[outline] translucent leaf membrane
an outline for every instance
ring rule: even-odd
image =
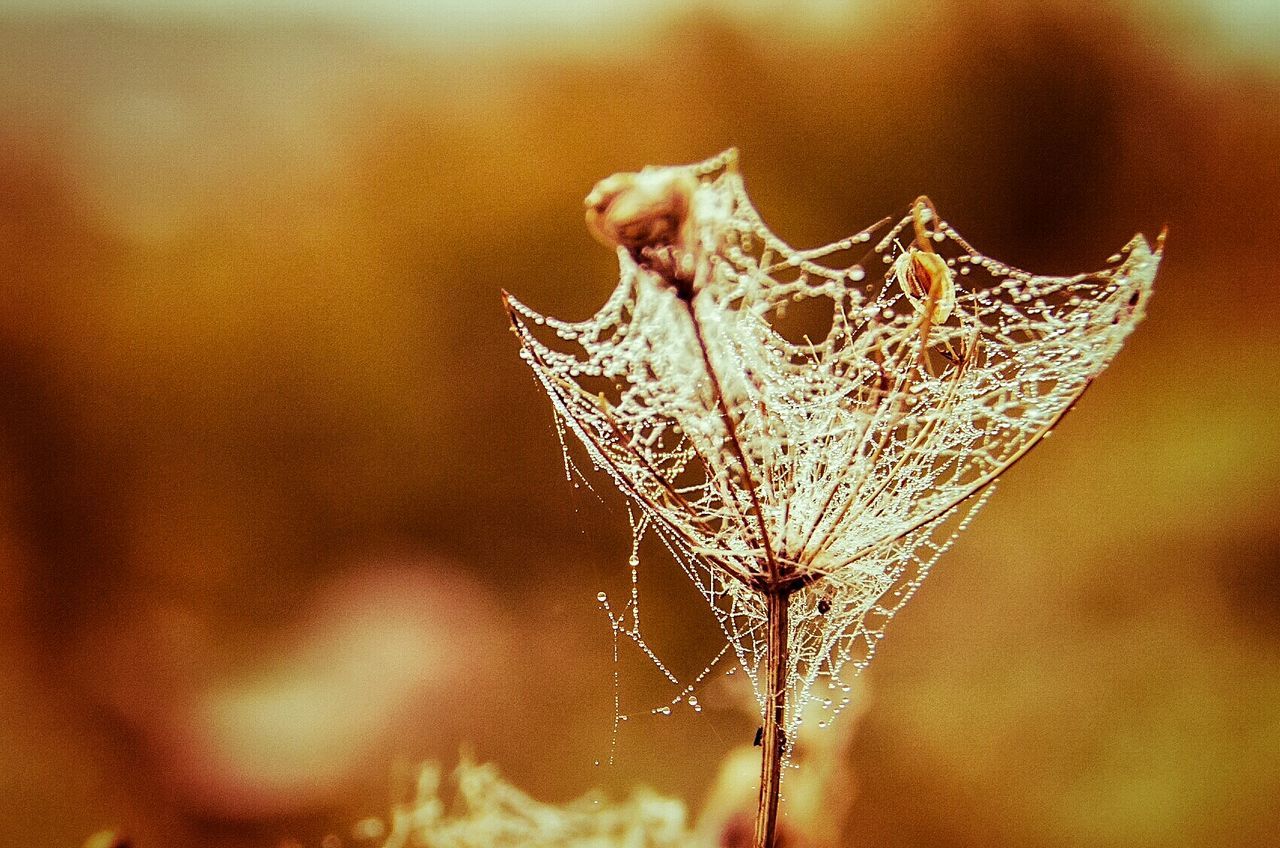
[[[702,223],[696,292],[691,298],[629,251],[619,248],[620,282],[600,311],[583,322],[558,321],[509,298],[512,320],[526,360],[552,402],[559,425],[581,442],[592,465],[612,477],[704,595],[763,705],[764,605],[760,582],[781,571],[796,585],[790,600],[789,732],[812,697],[839,708],[844,664],[866,665],[891,619],[984,500],[991,484],[1056,425],[1117,352],[1143,314],[1162,249],[1137,235],[1104,270],[1065,277],[1031,275],[980,254],[922,199],[895,225],[887,221],[828,246],[797,251],[768,230],[745,193],[733,150],[689,168],[720,213]],[[820,329],[816,339],[785,332],[787,307],[801,307]]]

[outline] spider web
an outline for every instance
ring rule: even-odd
[[[866,667],[891,620],[988,497],[997,478],[1054,428],[1111,360],[1143,314],[1163,246],[1137,236],[1100,271],[1063,277],[1033,275],[981,255],[922,199],[909,214],[821,248],[795,250],[770,231],[747,198],[733,150],[684,169],[696,176],[700,207],[719,210],[699,223],[698,294],[682,299],[665,278],[620,247],[620,282],[599,312],[583,322],[561,321],[507,298],[522,355],[552,402],[569,473],[576,472],[564,434],[571,432],[596,470],[605,472],[633,504],[632,596],[621,610],[607,608],[616,638],[633,640],[677,687],[682,685],[642,640],[635,575],[639,537],[655,533],[705,598],[764,709],[765,602],[759,588],[770,560],[800,580],[789,601],[787,739],[794,740],[805,705],[815,698],[834,711],[848,703],[843,666]],[[899,276],[904,252],[923,249],[944,259],[955,302],[947,314],[922,306]],[[780,330],[788,307],[801,303],[829,318],[829,329],[819,341],[790,339]],[[671,703],[688,700],[715,661]]]

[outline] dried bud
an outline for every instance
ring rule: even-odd
[[[698,181],[689,170],[680,168],[649,168],[637,173],[619,173],[600,181],[585,199],[587,226],[595,238],[607,247],[622,246],[634,252],[656,247],[685,247],[682,231],[689,217]]]
[[[932,323],[944,323],[955,307],[956,295],[953,274],[943,258],[937,254],[912,247],[898,257],[894,265],[894,272],[902,290],[918,311],[928,315]]]

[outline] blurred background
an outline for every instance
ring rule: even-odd
[[[1021,464],[896,622],[866,677],[865,713],[843,756],[839,845],[893,848],[1254,846],[1273,842],[1280,785],[1280,289],[1273,231],[1280,216],[1280,7],[1269,0],[803,2],[371,1],[5,0],[0,10],[0,846],[77,846],[100,827],[122,828],[138,847],[312,845],[403,795],[419,760],[453,763],[465,748],[538,798],[554,801],[645,784],[700,810],[724,761],[758,723],[723,679],[691,710],[624,724],[609,768],[612,695],[609,627],[594,595],[625,590],[629,531],[620,500],[567,484],[549,411],[506,329],[499,288],[565,318],[589,315],[615,284],[615,263],[582,227],[581,199],[599,177],[648,164],[689,163],[736,144],[749,190],[773,229],[798,246],[841,238],[926,194],[982,252],[1040,273],[1097,269],[1137,231],[1170,233],[1148,321],[1056,435]],[[705,605],[660,552],[647,550],[641,578],[648,639],[681,675],[696,674],[721,647]],[[622,651],[623,708],[645,709],[675,695],[637,652]]]

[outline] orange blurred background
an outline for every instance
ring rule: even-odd
[[[550,414],[506,329],[499,288],[557,316],[589,315],[613,287],[615,265],[582,227],[581,197],[612,171],[694,161],[736,144],[753,198],[775,230],[798,246],[842,238],[924,194],[982,252],[1041,273],[1095,270],[1136,231],[1171,230],[1148,321],[1059,432],[1017,469],[902,614],[868,672],[870,705],[847,760],[858,779],[844,844],[893,848],[1124,848],[1271,845],[1280,786],[1279,267],[1271,231],[1280,216],[1280,13],[1271,3],[865,2],[552,3],[272,4],[72,1],[6,4],[0,14],[0,638],[0,846],[76,846],[101,827],[122,827],[139,846],[273,846],[289,835],[309,845],[387,807],[420,759],[452,763],[465,747],[541,799],[648,784],[699,808],[726,753],[750,739],[756,723],[731,694],[702,699],[706,710],[624,725],[610,769],[611,643],[595,594],[625,590],[629,527],[620,501],[566,483]],[[720,649],[714,622],[672,563],[648,549],[641,577],[648,638],[682,675],[695,674]],[[673,695],[634,650],[622,658],[624,692],[635,707]]]

